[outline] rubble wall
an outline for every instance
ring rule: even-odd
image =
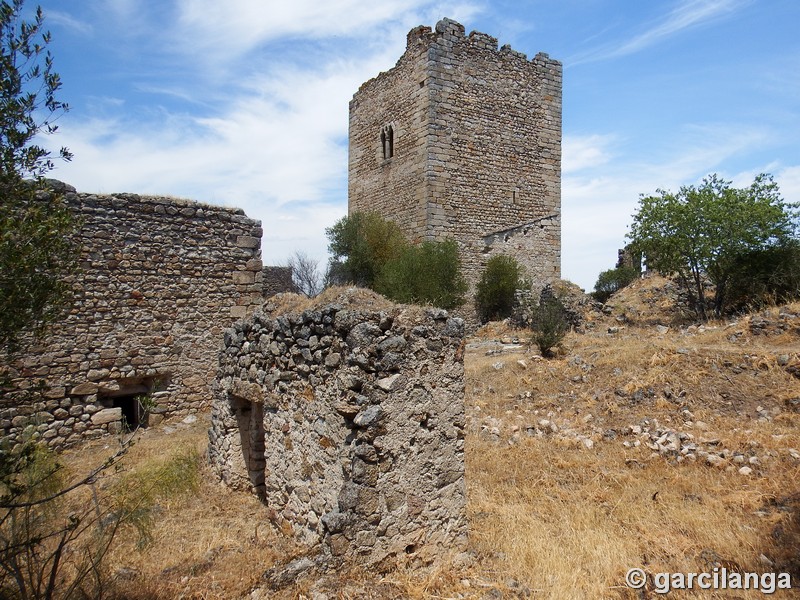
[[[399,555],[423,555],[440,548],[458,549],[466,543],[464,464],[464,438],[463,321],[442,310],[393,305],[373,293],[358,289],[355,293],[375,299],[379,306],[366,306],[346,295],[301,311],[283,312],[269,306],[226,331],[214,388],[209,456],[213,468],[229,486],[255,491],[265,502],[265,518],[306,545],[320,544],[335,557],[369,564],[387,561]]]
[[[3,394],[0,407],[0,433],[13,444],[25,430],[56,448],[122,429],[146,418],[157,420],[170,413],[185,413],[209,406],[210,386],[216,372],[217,353],[224,328],[262,304],[261,224],[238,209],[207,205],[179,199],[128,194],[100,195],[80,193],[62,183],[60,189],[80,224],[75,238],[80,247],[79,272],[73,283],[75,302],[64,319],[53,325],[46,336],[28,348],[26,354],[10,365],[15,386],[24,391],[43,381],[47,389],[32,403],[12,394]],[[144,394],[151,399],[150,416],[135,398]]]

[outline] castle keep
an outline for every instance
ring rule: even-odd
[[[458,242],[466,278],[474,285],[489,257],[499,253],[514,256],[526,269],[533,282],[540,285],[560,277],[561,87],[562,65],[541,52],[531,60],[507,46],[498,49],[497,39],[475,31],[466,36],[463,25],[445,18],[434,29],[422,26],[409,31],[406,50],[394,68],[363,84],[350,102],[349,161],[349,211],[376,211],[398,223],[412,241],[454,239]]]

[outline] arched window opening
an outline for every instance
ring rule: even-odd
[[[385,160],[393,157],[394,152],[393,125],[385,125],[381,131],[381,142],[383,158]]]

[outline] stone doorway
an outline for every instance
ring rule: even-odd
[[[265,450],[264,408],[262,403],[252,402],[238,396],[231,396],[231,408],[236,418],[241,446],[243,465],[247,478],[252,486],[253,491],[258,497],[263,499],[265,494],[265,471],[266,465]]]
[[[121,379],[114,382],[117,389],[107,389],[100,394],[100,403],[107,408],[120,408],[123,427],[129,431],[139,427],[146,427],[148,423],[148,417],[151,410],[152,394],[163,387],[167,379],[163,376],[158,377],[127,379]]]

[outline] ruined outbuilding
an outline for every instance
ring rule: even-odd
[[[316,303],[299,306],[299,296],[281,297],[226,331],[214,388],[209,455],[212,467],[229,486],[254,491],[266,503],[265,519],[309,546],[319,545],[335,558],[377,565],[409,554],[419,559],[443,548],[457,550],[466,544],[464,437],[463,321],[442,310],[392,304],[370,291],[352,289],[338,294],[330,289]]]
[[[10,366],[14,385],[23,390],[42,382],[47,386],[36,402],[21,401],[12,393],[3,394],[0,409],[0,435],[13,445],[25,431],[39,437],[55,448],[141,424],[148,418],[152,423],[170,414],[182,414],[209,406],[210,385],[216,372],[217,352],[224,329],[262,304],[261,223],[246,216],[242,210],[170,198],[124,194],[102,195],[80,193],[60,182],[51,182],[75,213],[80,229],[74,234],[80,247],[79,272],[74,281],[74,303],[64,319],[54,324],[41,341],[28,348],[26,354]]]

